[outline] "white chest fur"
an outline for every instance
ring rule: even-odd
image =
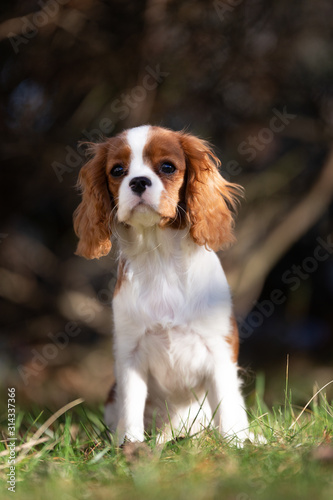
[[[124,256],[127,260],[124,281],[113,302],[116,356],[131,355],[137,358],[138,363],[145,365],[150,374],[165,392],[176,392],[193,389],[201,384],[213,364],[213,359],[221,349],[230,328],[231,304],[229,290],[221,265],[215,253],[192,243],[186,236],[185,232],[154,229],[143,235],[142,240],[136,235],[137,240],[134,245],[131,239],[129,248],[140,250],[136,255],[130,255],[125,245]]]
[[[151,329],[155,324],[164,326],[179,325],[220,313],[230,316],[231,303],[229,289],[226,279],[218,258],[214,252],[205,249],[194,244],[187,236],[185,231],[175,231],[155,228],[146,230],[144,234],[127,234],[127,240],[122,240],[122,254],[126,260],[125,277],[119,292],[115,297],[113,306],[115,317],[120,313],[123,321],[125,315],[136,323]]]

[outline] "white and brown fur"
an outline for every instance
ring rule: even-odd
[[[126,439],[130,441],[144,441],[146,431],[154,419],[160,434],[159,441],[166,441],[175,435],[194,434],[212,423],[223,436],[231,436],[241,443],[248,435],[248,422],[238,376],[238,332],[233,313],[229,287],[219,259],[214,251],[233,241],[233,210],[239,187],[224,180],[218,172],[219,162],[207,143],[189,134],[152,126],[143,126],[128,130],[93,147],[94,156],[81,171],[79,181],[82,192],[82,201],[74,215],[75,230],[80,239],[76,253],[87,258],[98,258],[108,253],[111,247],[111,234],[118,240],[119,252],[118,278],[113,299],[115,369],[116,384],[112,388],[105,410],[105,421],[120,444]]]

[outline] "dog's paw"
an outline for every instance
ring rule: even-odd
[[[267,444],[267,440],[266,439],[263,435],[259,434],[254,434],[253,432],[249,432],[248,434],[248,438],[247,438],[252,444],[259,445]]]
[[[225,436],[228,439],[228,443],[237,447],[238,448],[243,448],[244,446],[247,442],[255,445],[259,445],[266,444],[267,440],[261,435],[256,435],[248,430],[243,431],[232,434],[229,434]]]

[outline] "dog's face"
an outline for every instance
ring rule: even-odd
[[[113,221],[135,227],[147,226],[171,227],[176,230],[187,226],[193,240],[200,245],[206,245],[213,249],[217,249],[232,240],[232,215],[230,208],[234,208],[238,186],[226,182],[220,175],[217,167],[219,162],[206,142],[191,135],[154,126],[143,126],[125,131],[103,143],[94,146],[94,156],[81,170],[79,180],[83,198],[74,215],[74,226],[77,234],[80,238],[77,253],[88,258],[97,258],[108,253],[111,247],[111,237]]]
[[[118,221],[130,225],[138,225],[149,226],[174,221],[177,217],[186,167],[185,155],[179,141],[175,140],[175,134],[168,130],[155,129],[146,126],[130,130],[117,138],[110,139],[106,170],[108,186],[116,207]]]

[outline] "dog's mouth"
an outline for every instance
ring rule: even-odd
[[[130,225],[140,225],[148,227],[158,224],[160,222],[161,216],[156,208],[145,201],[141,199],[131,210],[127,222]]]
[[[132,207],[131,211],[132,213],[136,212],[136,211],[141,213],[147,211],[153,211],[157,212],[157,209],[152,204],[141,198],[140,198],[136,204]]]

